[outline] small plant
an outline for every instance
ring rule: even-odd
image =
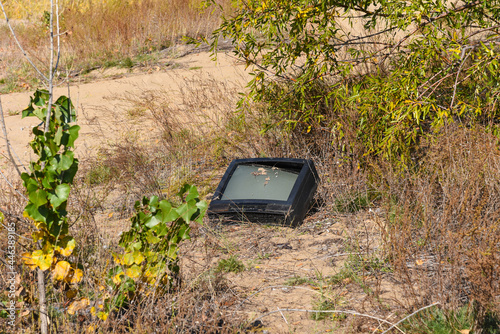
[[[78,160],[74,156],[72,149],[80,128],[77,124],[70,127],[69,123],[75,121],[75,112],[71,101],[62,95],[52,106],[52,112],[48,115],[49,91],[37,90],[31,100],[30,104],[22,113],[23,118],[33,116],[37,117],[44,125],[49,115],[50,122],[47,127],[49,131],[43,131],[37,127],[33,128],[34,138],[30,145],[39,158],[30,164],[31,173],[22,173],[21,177],[28,194],[29,201],[25,208],[24,215],[32,220],[37,229],[33,236],[33,242],[41,244],[41,249],[23,254],[24,261],[32,269],[38,268],[43,271],[50,269],[55,280],[64,280],[70,283],[78,283],[82,277],[82,271],[74,265],[63,259],[71,255],[76,244],[74,238],[68,235],[67,201],[69,197],[70,188],[78,168]]]
[[[94,166],[87,172],[86,179],[87,182],[92,185],[97,185],[108,182],[112,179],[114,174],[113,173],[112,168],[106,165],[102,164],[97,164],[99,165]]]
[[[316,283],[310,279],[305,277],[295,276],[286,280],[285,285],[292,286],[297,286],[305,284],[309,284],[313,285]]]
[[[92,313],[105,321],[110,313],[124,307],[128,307],[131,301],[156,293],[164,293],[170,291],[177,281],[179,273],[178,256],[179,243],[190,238],[189,234],[190,230],[189,221],[196,221],[201,223],[207,208],[207,203],[200,200],[196,187],[185,184],[178,194],[182,203],[176,207],[172,202],[165,200],[159,201],[155,195],[150,198],[144,197],[141,202],[137,201],[135,205],[136,214],[131,220],[131,229],[121,235],[119,246],[123,248],[123,252],[113,254],[117,266],[110,270],[108,274],[107,284],[114,293],[103,296],[104,300],[102,309],[93,308]]]
[[[407,333],[418,333],[425,332],[438,334],[467,333],[471,331],[474,319],[473,313],[471,311],[466,305],[455,311],[448,311],[441,308],[433,308],[425,311],[409,319],[400,325],[405,329]],[[496,333],[500,333],[500,331],[497,326],[497,329],[491,328],[484,328],[484,333],[488,333],[492,334]]]
[[[340,321],[345,319],[347,317],[346,314],[341,313],[321,312],[311,312],[311,318],[316,321],[323,320],[327,318],[331,318],[332,320],[336,320]],[[332,300],[321,297],[320,301],[318,301],[314,307],[314,310],[318,311],[322,311],[335,310],[337,304]]]
[[[216,270],[216,272],[225,272],[227,273],[232,272],[237,273],[241,272],[245,270],[245,266],[234,254],[227,259],[221,259],[218,263]]]
[[[381,197],[378,193],[371,191],[366,192],[355,192],[344,197],[340,197],[335,199],[334,206],[335,211],[342,213],[354,213],[368,208],[372,206],[374,201],[375,201]]]

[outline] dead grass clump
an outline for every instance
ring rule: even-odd
[[[487,313],[499,312],[500,276],[500,200],[499,173],[500,155],[497,138],[489,134],[483,128],[466,129],[451,125],[439,136],[426,143],[426,153],[416,173],[395,174],[386,166],[381,172],[386,185],[383,189],[386,210],[385,235],[385,246],[393,261],[396,271],[405,282],[409,300],[418,305],[426,305],[438,300],[443,307],[456,309],[465,304],[474,305],[476,330],[482,328]]]

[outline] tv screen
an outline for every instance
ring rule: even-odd
[[[249,221],[257,223],[286,225],[295,226],[300,224],[311,205],[319,180],[314,164],[311,160],[278,158],[255,158],[253,159],[240,159],[232,161],[228,167],[216,190],[209,206],[208,213],[210,218],[233,222]]]

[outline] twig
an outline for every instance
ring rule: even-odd
[[[463,66],[465,62],[474,48],[473,46],[468,46],[463,49],[462,48],[461,57],[461,62],[458,70],[456,76],[455,82],[453,88],[453,93],[452,98],[449,109],[452,111],[456,95],[456,94],[458,83],[459,76]],[[467,49],[471,49],[469,51],[466,56],[465,53]]]
[[[0,0],[0,6],[4,15],[7,25],[9,28],[11,32],[11,34],[19,48],[25,57],[31,65],[42,78],[46,81],[49,79],[38,69],[38,68],[31,60],[22,46],[17,38],[12,26],[11,25],[8,17],[3,5],[3,2]]]
[[[10,147],[11,149],[10,141],[9,141],[6,127],[5,122],[2,105],[1,101],[1,97],[0,100],[0,120],[2,124],[2,128],[7,148],[7,152],[12,164],[13,164],[19,176],[21,175],[21,173],[13,157],[11,151]]]
[[[288,321],[286,319],[284,315],[281,311],[279,307],[277,307],[277,309],[280,313],[286,324],[288,325]]]
[[[0,171],[0,175],[4,178],[8,185],[18,194],[25,200],[27,201],[28,199],[21,193],[16,189],[8,179],[3,173],[4,172]]]
[[[421,311],[439,304],[441,303],[437,302],[436,303],[429,305],[419,309],[406,317],[402,319],[393,325],[388,329],[381,334],[383,334],[387,333],[389,331],[394,328],[398,328],[396,326],[401,323],[407,319],[420,312]]]
[[[385,319],[378,318],[374,316],[360,313],[354,311],[346,310],[345,311],[341,310],[320,310],[298,309],[288,309],[278,308],[278,310],[269,312],[261,316],[253,321],[259,321],[259,320],[272,314],[284,311],[289,312],[295,312],[318,313],[332,313],[347,314],[365,317],[373,319],[391,325],[390,329],[394,328],[398,329],[401,333],[405,333],[397,327],[397,324],[393,324]]]

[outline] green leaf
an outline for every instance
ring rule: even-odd
[[[52,193],[48,193],[48,197],[49,199],[51,204],[53,205],[54,209],[56,209],[62,204],[67,201],[71,189],[69,185],[67,184],[61,184],[56,187],[56,188],[53,194]]]
[[[195,221],[201,224],[204,217],[208,208],[208,203],[205,201],[200,201],[196,203],[196,206],[199,210],[199,214]]]
[[[29,192],[28,195],[30,202],[34,204],[37,208],[43,205],[48,202],[47,196],[47,192],[46,191],[42,189],[38,189],[29,191],[29,188],[28,190]]]
[[[171,244],[167,252],[167,256],[172,260],[176,260],[177,256],[177,253],[178,249],[177,245]]]
[[[176,209],[177,212],[182,219],[186,222],[188,222],[192,220],[192,218],[197,218],[195,217],[197,216],[193,217],[198,211],[195,200],[192,200],[188,202],[183,204]]]
[[[77,138],[78,138],[79,134],[80,126],[76,125],[75,125],[71,127],[67,130],[67,131],[69,135],[66,145],[68,147],[74,147],[74,143]]]
[[[166,223],[162,222],[156,226],[151,230],[155,232],[158,237],[162,237],[168,234],[169,229]]]
[[[144,222],[144,225],[149,228],[152,228],[161,222],[157,219],[155,215],[154,217],[151,213],[150,215],[148,215]]]
[[[150,231],[149,231],[146,236],[146,241],[151,244],[155,244],[161,241],[161,239],[156,236]]]
[[[186,240],[190,239],[190,234],[189,236],[190,228],[188,224],[183,224],[180,228],[178,234],[178,235],[182,240]]]
[[[159,204],[159,208],[162,210],[157,214],[158,219],[160,219],[160,221],[164,223],[173,221],[179,217],[179,215],[175,209],[172,209],[172,206],[170,202],[166,200],[162,200]]]

